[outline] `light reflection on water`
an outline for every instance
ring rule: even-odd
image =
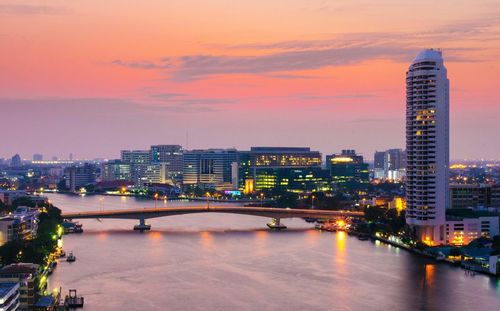
[[[442,310],[494,309],[500,304],[500,286],[498,280],[481,275],[467,276],[460,269],[428,260],[379,242],[361,241],[342,232],[334,233],[314,231],[311,225],[299,219],[283,221],[290,229],[282,232],[267,231],[265,224],[269,221],[264,218],[225,214],[199,214],[151,219],[152,231],[144,233],[134,232],[132,228],[136,221],[128,220],[81,220],[85,233],[64,236],[65,251],[74,251],[78,261],[72,264],[62,261],[50,279],[51,288],[62,286],[64,291],[74,287],[86,298],[85,310],[332,310]],[[153,207],[155,202],[117,197],[78,197],[59,195],[49,195],[55,204],[68,211]],[[168,207],[187,203],[168,201]]]

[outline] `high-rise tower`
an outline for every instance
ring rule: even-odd
[[[447,77],[447,71],[444,66],[441,50],[426,49],[420,52],[409,67],[406,76],[406,118],[407,170],[406,189],[407,201],[406,220],[414,229],[418,239],[428,244],[438,244],[445,243],[445,211],[449,204],[449,174],[448,170],[449,162],[449,81]]]

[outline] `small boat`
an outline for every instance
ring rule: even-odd
[[[70,289],[68,295],[66,295],[64,303],[64,306],[68,308],[79,308],[83,307],[84,303],[84,297],[81,297],[77,296],[77,292],[76,289]]]
[[[57,267],[57,263],[58,262],[55,261],[51,262],[48,266],[48,275],[52,274],[53,270]]]
[[[72,262],[76,261],[76,257],[72,254],[74,253],[72,252],[71,251],[66,260],[68,262]]]
[[[358,236],[358,240],[364,241],[369,239],[370,237],[370,235],[366,233],[360,233]]]
[[[59,258],[63,258],[67,256],[66,255],[65,251],[61,249],[58,255]]]

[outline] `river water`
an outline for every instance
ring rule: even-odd
[[[228,214],[196,214],[151,219],[152,231],[144,233],[134,232],[131,227],[138,222],[131,220],[81,220],[85,233],[64,236],[64,250],[73,251],[77,259],[74,263],[60,262],[49,281],[50,289],[62,286],[64,294],[72,287],[85,297],[85,310],[392,310],[500,310],[500,279],[481,275],[469,276],[461,269],[423,258],[394,247],[377,242],[361,241],[344,233],[318,232],[301,219],[283,220],[290,229],[280,232],[267,231],[266,218]],[[93,196],[80,197],[58,194],[48,194],[53,203],[66,212],[152,207],[156,203],[128,197]],[[191,205],[204,203],[167,202],[158,201],[158,206]]]

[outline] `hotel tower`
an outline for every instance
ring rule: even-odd
[[[445,228],[446,221],[445,211],[449,206],[449,174],[448,170],[449,162],[449,81],[447,77],[447,71],[444,65],[441,50],[427,49],[420,52],[412,62],[406,74],[406,132],[407,166],[406,194],[407,198],[406,221],[413,228],[417,238],[427,244],[432,245],[446,243]]]

